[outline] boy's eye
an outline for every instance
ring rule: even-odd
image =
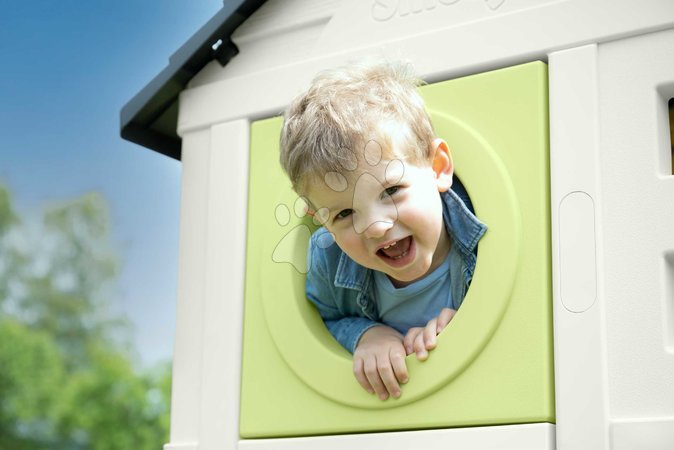
[[[400,186],[391,186],[393,187],[386,188],[384,192],[386,195],[391,196],[398,192],[398,191],[400,188]]]
[[[335,219],[342,219],[347,217],[352,214],[352,209],[345,209],[341,211],[335,216]]]

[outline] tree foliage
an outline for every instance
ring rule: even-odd
[[[55,412],[57,394],[66,379],[60,352],[46,333],[33,330],[14,320],[5,318],[0,321],[0,449],[24,449],[43,448],[52,441],[56,421]]]
[[[98,194],[89,194],[44,211],[41,222],[33,227],[22,219],[14,208],[9,190],[0,184],[0,450],[63,449],[156,449],[168,439],[168,411],[170,384],[170,364],[162,365],[149,372],[136,369],[128,352],[130,328],[124,319],[110,315],[107,307],[114,292],[114,284],[119,268],[118,258],[110,241],[110,224],[106,202]]]

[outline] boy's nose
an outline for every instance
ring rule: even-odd
[[[395,205],[391,203],[381,203],[375,201],[366,206],[361,207],[359,213],[354,214],[354,220],[353,225],[358,235],[363,233],[368,237],[379,238],[394,225],[398,217]]]
[[[392,228],[394,222],[387,220],[375,220],[370,223],[365,225],[364,228],[363,234],[366,238],[370,239],[375,238],[380,238],[384,236],[388,230]]]

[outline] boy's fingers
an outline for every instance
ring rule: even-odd
[[[372,357],[367,359],[364,363],[364,369],[365,375],[369,383],[372,387],[377,395],[381,400],[385,400],[388,396],[388,392],[382,381],[378,370],[376,358]]]
[[[405,361],[405,355],[403,355],[394,350],[391,353],[391,362],[395,376],[399,383],[403,384],[406,383],[409,379]]]
[[[421,331],[422,329],[418,327],[413,327],[415,328],[410,328],[404,338],[403,343],[407,355],[408,355],[414,352],[414,342],[417,336]]]
[[[423,333],[423,337],[425,349],[430,350],[436,347],[437,322],[437,318],[434,318],[429,321],[424,329]]]
[[[374,390],[370,384],[365,374],[364,369],[364,361],[360,358],[354,358],[353,366],[353,370],[355,377],[360,385],[370,394],[374,394]]]
[[[413,348],[416,353],[418,360],[422,361],[427,359],[428,353],[425,347],[424,341],[424,337],[423,333],[419,333],[416,338],[414,342]]]
[[[456,310],[448,308],[443,308],[443,309],[438,317],[437,326],[437,332],[438,334],[447,326],[454,316],[456,312]]]
[[[400,397],[400,390],[399,385],[394,373],[389,355],[385,355],[383,356],[379,356],[377,360],[377,367],[382,381],[386,390],[386,396],[380,396],[380,400],[385,400],[389,394],[394,397]]]

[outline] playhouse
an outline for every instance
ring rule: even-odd
[[[183,161],[177,328],[174,355],[170,440],[164,450],[259,449],[388,449],[654,450],[674,449],[674,100],[674,3],[669,0],[630,1],[626,0],[225,0],[222,10],[170,58],[170,65],[122,109],[122,137]],[[371,56],[410,60],[427,83],[419,89],[438,135],[446,139],[454,155],[457,175],[489,230],[481,242],[474,278],[464,303],[427,362],[407,357],[411,378],[400,398],[382,402],[364,392],[352,377],[350,355],[333,339],[304,295],[306,242],[317,225],[307,216],[278,163],[281,112],[320,70]]]

